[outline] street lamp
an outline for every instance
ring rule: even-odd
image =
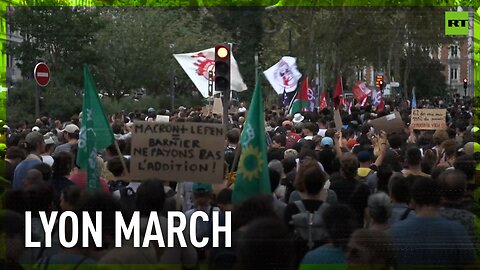
[[[175,67],[174,69],[172,64],[171,75],[171,111],[173,112],[175,108],[175,91],[176,83],[175,76],[176,78],[175,71]],[[176,44],[172,43],[168,45],[171,51],[172,54],[175,46],[175,45]]]

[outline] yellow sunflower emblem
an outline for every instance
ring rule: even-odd
[[[246,179],[250,181],[260,176],[261,169],[263,165],[263,161],[261,153],[257,147],[249,146],[241,150],[242,152],[239,164],[239,174],[243,174]]]

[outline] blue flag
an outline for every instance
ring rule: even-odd
[[[416,108],[417,105],[416,104],[415,88],[413,88],[412,93],[412,97],[411,106],[412,108]]]
[[[283,98],[283,105],[286,106],[289,104],[288,97],[285,89],[284,87]]]

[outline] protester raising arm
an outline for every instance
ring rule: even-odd
[[[342,133],[341,131],[337,131],[334,136],[334,145],[336,154],[339,159],[342,155],[341,145],[342,143]]]
[[[380,138],[377,142],[378,146],[378,155],[376,159],[374,164],[377,168],[381,166],[384,160],[386,153],[387,149],[389,148],[389,144],[387,139],[387,135],[386,132],[382,131],[380,133]]]

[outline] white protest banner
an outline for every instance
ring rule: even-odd
[[[412,109],[411,122],[410,126],[414,129],[421,130],[428,130],[447,129],[446,118],[446,113],[447,113],[446,109]]]
[[[264,70],[264,74],[267,79],[271,85],[278,94],[283,94],[285,90],[288,93],[296,90],[298,82],[302,75],[298,70],[296,64],[296,58],[287,56],[282,57],[280,61],[265,71]]]
[[[156,118],[156,120],[154,121],[164,123],[168,123],[170,118],[168,115],[157,115]]]
[[[131,178],[137,180],[156,179],[170,181],[185,181],[219,183],[223,182],[224,164],[224,144],[219,142],[225,141],[225,129],[223,125],[219,124],[193,123],[162,123],[137,121],[139,122],[134,122],[132,137],[132,147],[130,165]]]
[[[214,71],[215,48],[210,48],[205,50],[191,53],[177,54],[173,55],[183,69],[195,85],[202,95],[205,98],[209,97],[208,92],[209,71]],[[231,65],[230,63],[231,71],[231,90],[239,92],[247,90],[247,87],[243,80],[239,70],[238,65],[232,53],[231,55]]]

